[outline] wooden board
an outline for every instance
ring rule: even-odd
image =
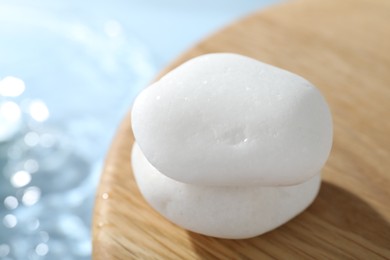
[[[227,240],[208,237],[186,231],[170,223],[149,207],[141,196],[134,182],[130,164],[130,151],[133,141],[129,116],[125,118],[118,131],[108,155],[97,194],[94,214],[93,235],[93,254],[95,259],[263,259],[271,258],[286,259],[337,259],[341,258],[366,259],[390,259],[390,17],[390,0],[301,0],[286,3],[255,14],[230,26],[200,43],[181,56],[166,72],[191,57],[210,52],[233,52],[243,54],[283,68],[303,76],[319,87],[330,104],[334,119],[334,144],[330,158],[323,171],[323,183],[317,199],[307,210],[280,228],[258,237],[244,240]]]

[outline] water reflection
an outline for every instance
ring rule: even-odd
[[[7,196],[4,200],[4,205],[7,209],[12,210],[17,208],[19,204],[19,203],[16,197],[12,196]]]
[[[41,196],[41,192],[40,188],[33,186],[28,188],[24,191],[22,198],[22,201],[25,206],[31,206],[37,203],[39,200]]]
[[[88,177],[91,172],[89,162],[77,151],[76,147],[59,127],[48,123],[41,124],[49,119],[50,113],[44,101],[23,99],[22,89],[13,92],[5,87],[3,78],[2,93],[8,95],[7,99],[2,99],[0,113],[2,121],[0,121],[1,131],[3,138],[0,143],[0,193],[0,224],[0,258],[9,257],[16,259],[40,259],[45,256],[56,260],[65,254],[84,257],[88,257],[91,251],[89,235],[89,224],[82,220],[78,215],[89,209],[82,204],[93,199],[92,188],[86,188],[91,181]],[[13,81],[14,86],[24,81],[18,81],[8,78],[6,87],[12,86],[9,82]],[[10,122],[16,122],[20,125],[16,129]],[[17,93],[21,93],[21,98],[15,99]],[[57,239],[49,239],[51,233]],[[79,185],[85,181],[84,187]],[[72,240],[71,244],[68,239]]]
[[[39,135],[35,132],[28,132],[24,137],[24,141],[27,146],[32,147],[36,146],[39,142]]]
[[[25,186],[31,182],[31,175],[29,172],[22,170],[13,174],[10,180],[11,184],[16,188],[24,187]]]
[[[35,249],[36,254],[40,256],[44,256],[49,252],[49,248],[47,244],[43,243],[41,243],[37,245]]]
[[[15,102],[9,101],[2,102],[0,98],[0,142],[5,141],[13,137],[19,130],[21,126],[21,112],[20,108]]]
[[[1,80],[0,81],[0,96],[9,97],[16,97],[21,95],[25,90],[25,84],[23,80],[19,78],[12,76],[7,76]]]
[[[17,225],[18,221],[15,215],[11,214],[8,214],[3,217],[3,223],[5,227],[9,228],[13,228]]]
[[[117,124],[127,110],[137,91],[148,82],[155,71],[147,52],[137,40],[129,36],[121,22],[107,17],[94,24],[85,23],[85,12],[82,19],[75,18],[64,21],[48,12],[10,4],[6,6],[0,3],[0,58],[0,132],[0,258],[13,259],[89,259],[91,251],[90,227],[95,188],[98,181],[102,160]]]
[[[42,122],[47,120],[49,117],[50,113],[48,108],[44,102],[40,100],[34,100],[29,104],[28,111],[29,113],[32,118],[38,122]]]

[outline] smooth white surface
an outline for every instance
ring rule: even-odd
[[[165,175],[181,182],[202,185],[227,186],[246,186],[251,185],[278,186],[299,184],[311,178],[320,171],[328,157],[332,142],[332,122],[330,112],[326,102],[318,90],[307,81],[299,76],[244,56],[233,54],[209,54],[190,60],[168,74],[159,81],[142,92],[135,101],[132,112],[132,125],[136,141],[150,163]]]
[[[283,224],[304,210],[313,201],[317,194],[320,186],[320,174],[299,185],[286,187],[262,187],[258,186],[244,187],[216,187],[185,184],[171,179],[160,173],[148,162],[136,143],[132,152],[132,162],[135,178],[142,194],[152,207],[172,222],[186,229],[206,235],[224,238],[239,239],[253,237],[269,231]]]

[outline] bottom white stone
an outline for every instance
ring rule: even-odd
[[[199,186],[182,183],[169,178],[161,173],[149,163],[137,144],[135,142],[132,153],[132,163],[134,175],[139,188],[144,197],[153,208],[172,222],[188,230],[210,236],[222,238],[239,239],[254,237],[274,229],[290,220],[310,205],[318,193],[321,181],[320,174],[305,182],[294,186],[268,187],[259,186],[241,187],[229,187]]]

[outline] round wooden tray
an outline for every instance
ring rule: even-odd
[[[230,26],[200,43],[177,59],[165,72],[194,56],[211,52],[234,52],[249,56],[294,72],[306,78],[317,86],[329,102],[334,118],[334,143],[331,156],[323,171],[323,183],[318,197],[306,211],[276,230],[255,238],[243,240],[227,240],[208,237],[186,231],[172,224],[155,212],[142,198],[133,179],[130,163],[130,154],[133,138],[129,116],[125,118],[118,131],[108,155],[97,194],[93,224],[93,255],[95,259],[257,259],[269,258],[288,259],[302,258],[331,259],[341,258],[368,259],[390,258],[390,31],[390,0],[331,0],[325,1],[301,0],[286,3],[255,14]]]

